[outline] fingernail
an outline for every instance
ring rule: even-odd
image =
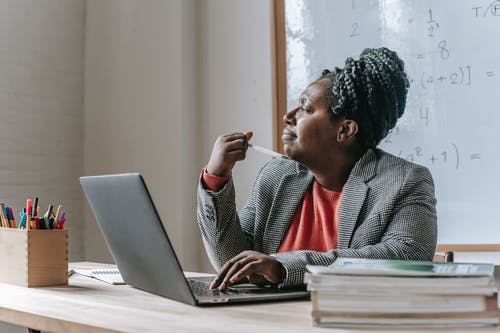
[[[219,286],[219,290],[222,290],[226,288],[226,283],[224,282],[220,284],[222,285]]]

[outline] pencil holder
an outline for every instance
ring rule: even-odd
[[[28,287],[36,287],[62,285],[67,285],[68,281],[68,235],[67,230],[31,230],[11,228],[0,228],[0,282],[8,283]]]

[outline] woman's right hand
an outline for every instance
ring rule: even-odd
[[[233,133],[219,136],[215,142],[213,148],[207,167],[207,172],[213,175],[222,177],[227,175],[232,169],[237,161],[245,159],[249,141],[254,134],[250,131],[243,133]]]

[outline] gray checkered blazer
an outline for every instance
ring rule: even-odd
[[[318,252],[305,250],[281,253],[276,253],[305,194],[314,179],[308,169],[292,160],[278,159],[270,161],[262,168],[254,182],[248,201],[238,216],[235,207],[235,194],[233,182],[229,180],[219,192],[207,191],[200,182],[198,189],[198,205],[197,216],[204,243],[213,266],[218,269],[228,260],[245,250],[252,250],[275,256],[285,267],[287,275],[282,287],[302,285],[306,264],[329,265],[340,257],[376,258],[414,260],[432,260],[437,240],[437,227],[433,179],[427,168],[411,163],[377,149],[369,149],[353,168],[344,188],[339,210],[338,227],[338,248],[325,252]]]

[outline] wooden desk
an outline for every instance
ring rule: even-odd
[[[84,332],[199,332],[250,332],[254,333],[265,332],[289,333],[298,332],[362,332],[359,330],[313,328],[310,316],[310,305],[308,301],[237,305],[203,308],[190,306],[144,292],[128,286],[113,286],[94,279],[76,275],[70,277],[69,286],[45,288],[26,288],[0,283],[0,321],[49,332],[79,333]],[[450,329],[439,331],[444,333],[471,332],[478,331],[473,329]],[[480,328],[481,332],[500,332],[500,328]],[[405,330],[404,333],[417,332],[425,332],[429,330]],[[79,267],[86,265],[78,262]]]

